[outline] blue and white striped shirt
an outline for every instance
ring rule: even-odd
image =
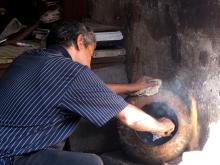
[[[0,165],[8,165],[13,160],[13,156],[40,150],[55,145],[64,140],[73,132],[81,116],[97,126],[102,126],[123,109],[127,106],[127,103],[119,96],[110,91],[100,79],[88,68],[65,57],[59,51],[47,49],[40,49],[38,50],[32,50],[25,53],[16,58],[6,73],[0,78],[0,155]]]

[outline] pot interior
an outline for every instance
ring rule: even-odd
[[[162,102],[153,102],[149,104],[148,104],[141,108],[143,110],[148,114],[158,119],[163,117],[168,118],[173,122],[175,126],[175,130],[172,132],[170,136],[164,137],[160,137],[149,132],[144,132],[136,131],[136,134],[141,141],[146,144],[149,145],[155,145],[153,146],[161,145],[169,141],[176,133],[178,129],[178,125],[179,127],[177,116],[174,110],[167,105],[166,103]]]

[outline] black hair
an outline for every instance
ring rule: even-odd
[[[81,23],[80,23],[76,21],[61,21],[54,23],[51,28],[46,40],[46,45],[47,47],[53,44],[60,44],[65,46],[68,47],[71,45],[76,43],[76,40],[79,34],[82,34],[84,40],[84,44],[86,47],[90,44],[96,44],[96,41],[95,36],[92,30]]]

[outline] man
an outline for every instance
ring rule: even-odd
[[[103,164],[101,160],[97,155],[84,153],[76,153],[64,151],[59,146],[75,129],[81,116],[100,128],[113,117],[117,117],[121,122],[129,127],[138,131],[148,131],[161,136],[169,135],[173,131],[174,127],[173,123],[167,119],[156,120],[136,107],[127,103],[119,96],[114,93],[119,93],[136,91],[144,87],[151,85],[146,83],[142,80],[130,85],[125,85],[109,84],[108,87],[89,69],[91,60],[95,47],[95,38],[93,33],[87,28],[80,23],[74,22],[62,21],[52,28],[47,40],[48,49],[39,49],[26,52],[16,58],[8,70],[2,77],[0,81],[0,160],[0,164],[29,165],[59,165],[63,164],[68,165],[99,165]]]

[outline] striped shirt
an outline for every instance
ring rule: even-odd
[[[0,155],[0,165],[7,165],[12,162],[14,156],[32,152],[48,148],[57,144],[66,139],[75,129],[81,116],[97,126],[101,127],[123,109],[127,106],[127,103],[119,96],[110,91],[100,79],[88,68],[65,57],[60,51],[49,49],[30,50],[16,58],[6,73],[0,78]]]

